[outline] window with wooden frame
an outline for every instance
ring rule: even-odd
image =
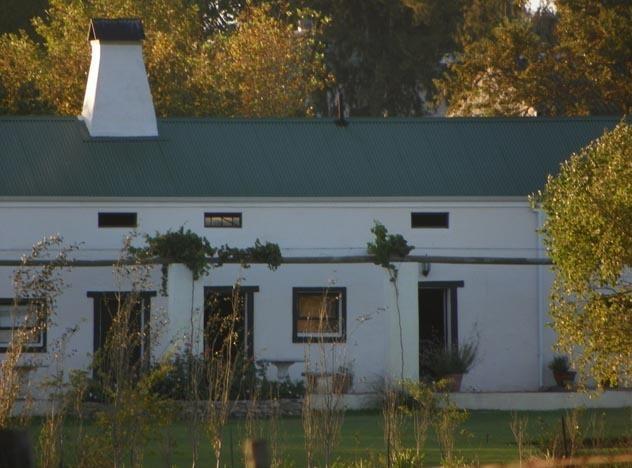
[[[0,298],[0,352],[6,352],[14,336],[18,332],[25,332],[25,345],[24,352],[46,352],[46,335],[47,327],[46,318],[41,308],[35,300],[21,300],[16,303],[14,299],[8,298]]]
[[[216,213],[207,212],[204,216],[204,226],[207,228],[242,228],[242,213]]]
[[[336,288],[304,287],[302,288],[293,288],[293,342],[297,343],[304,342],[344,342],[346,338],[346,288]]]

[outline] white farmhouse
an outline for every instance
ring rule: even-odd
[[[547,175],[556,173],[560,162],[617,123],[618,118],[426,119],[351,119],[344,126],[331,119],[156,119],[142,57],[142,29],[137,21],[92,21],[90,39],[93,54],[81,117],[0,117],[0,260],[16,260],[43,236],[59,232],[68,243],[81,243],[77,259],[116,259],[124,236],[132,230],[151,234],[185,227],[207,238],[212,245],[251,246],[256,239],[278,243],[285,257],[346,257],[364,255],[375,219],[416,247],[412,255],[427,255],[436,261],[397,264],[404,352],[401,356],[395,298],[387,272],[369,262],[284,264],[275,272],[260,264],[244,270],[237,265],[225,265],[192,284],[191,274],[183,265],[170,266],[167,297],[159,293],[160,271],[156,268],[154,288],[146,293],[147,315],[151,324],[160,317],[168,320],[162,340],[152,351],[157,356],[187,330],[192,307],[200,319],[212,312],[204,299],[214,292],[226,292],[239,279],[245,299],[244,348],[253,359],[277,362],[280,374],[300,379],[306,339],[314,335],[307,324],[314,298],[326,293],[339,297],[332,311],[330,337],[344,348],[344,365],[352,369],[354,393],[369,392],[376,381],[386,376],[399,377],[402,358],[406,377],[418,379],[420,339],[434,338],[448,346],[478,338],[479,347],[476,365],[462,380],[465,391],[535,391],[554,383],[547,368],[554,336],[546,326],[550,271],[547,265],[449,263],[456,258],[546,259],[538,233],[543,216],[529,206],[528,195],[544,186]],[[86,368],[104,333],[102,303],[117,287],[110,267],[76,267],[65,276],[70,286],[59,299],[56,321],[30,350],[41,363],[40,375],[49,371],[51,346],[70,325],[80,325],[68,348],[75,351],[64,362],[68,368]],[[8,304],[13,296],[10,266],[0,267],[0,304]],[[0,305],[0,324],[7,324],[9,306]]]

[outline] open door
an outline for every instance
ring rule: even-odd
[[[93,347],[94,354],[99,361],[93,369],[93,375],[96,379],[99,373],[107,372],[108,361],[106,356],[100,356],[99,353],[106,344],[114,321],[123,308],[129,308],[130,312],[128,323],[128,333],[130,338],[129,363],[130,369],[134,372],[139,372],[148,367],[150,362],[150,303],[151,297],[155,296],[155,292],[134,293],[130,292],[89,292],[88,296],[94,299],[94,324]]]
[[[458,327],[457,288],[463,286],[463,281],[449,282],[419,282],[419,348],[421,354],[430,346],[440,346],[445,348],[458,345]],[[427,375],[429,371],[420,364],[420,375]]]
[[[204,348],[205,354],[222,352],[231,334],[230,340],[231,354],[234,358],[243,357],[250,362],[254,362],[254,293],[258,292],[259,288],[242,286],[235,292],[234,287],[205,287],[204,329]]]

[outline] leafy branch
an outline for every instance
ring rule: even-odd
[[[387,228],[376,220],[370,232],[374,235],[374,242],[367,242],[367,250],[370,255],[374,256],[374,263],[390,271],[396,277],[397,270],[391,261],[395,259],[403,259],[414,249],[401,234],[389,234]]]
[[[374,221],[374,225],[371,229],[371,232],[374,236],[374,241],[367,243],[367,252],[374,257],[374,263],[386,269],[389,274],[390,281],[394,288],[396,310],[398,319],[401,359],[401,379],[404,380],[404,362],[403,333],[399,300],[399,290],[397,282],[397,269],[391,261],[394,259],[403,259],[414,249],[401,234],[389,234],[387,228],[378,221]]]
[[[168,276],[168,265],[172,263],[182,263],[190,270],[194,281],[208,274],[211,268],[223,265],[225,263],[239,262],[245,268],[249,267],[249,263],[266,263],[271,270],[275,270],[282,262],[281,250],[277,244],[268,242],[262,243],[257,239],[253,247],[241,248],[236,248],[225,245],[219,248],[213,247],[206,238],[199,235],[189,229],[185,231],[183,226],[176,230],[163,233],[156,232],[153,236],[145,235],[146,246],[140,248],[130,247],[129,251],[132,256],[141,260],[159,258],[166,262],[162,266],[161,294],[166,295]]]
[[[269,269],[276,270],[282,262],[282,256],[278,244],[267,242],[265,244],[261,243],[259,239],[256,239],[254,246],[245,248],[234,248],[224,244],[217,252],[217,261],[214,266],[220,266],[225,263],[230,262],[232,263],[239,262],[243,267],[248,268],[250,263],[263,263],[267,264]]]

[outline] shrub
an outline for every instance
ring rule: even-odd
[[[478,348],[478,343],[470,341],[459,346],[450,346],[446,347],[439,343],[431,343],[423,348],[426,348],[420,352],[420,362],[423,368],[427,369],[433,378],[438,379],[445,377],[452,374],[466,374],[474,365]]]
[[[303,381],[271,381],[266,378],[267,364],[255,363],[249,360],[243,360],[235,365],[235,373],[230,392],[230,399],[252,399],[256,391],[259,397],[272,399],[279,398],[302,398],[305,392],[305,387]],[[205,369],[204,357],[186,353],[176,354],[170,364],[169,369],[161,378],[156,380],[151,388],[153,392],[163,398],[177,400],[187,400],[192,398],[191,391],[189,385],[194,369]],[[202,378],[196,379],[198,387],[197,394],[200,399],[208,399],[209,386],[207,372],[203,372]]]
[[[549,369],[554,372],[558,372],[562,373],[570,371],[568,357],[559,355],[561,356],[556,356],[552,359],[548,365]]]

